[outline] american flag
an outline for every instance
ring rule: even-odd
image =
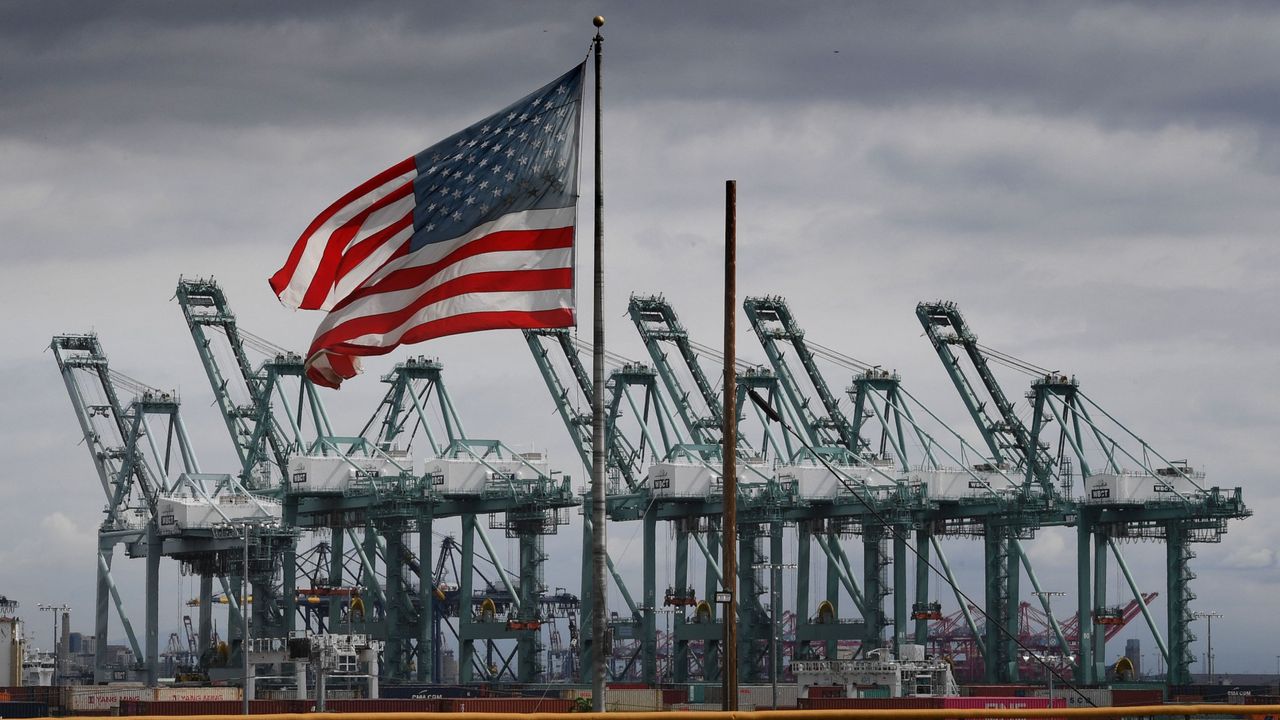
[[[284,266],[269,280],[274,292],[287,307],[326,310],[307,356],[307,374],[313,382],[333,388],[359,372],[358,356],[386,354],[398,346],[447,335],[487,329],[568,327],[574,324],[573,270],[583,63],[503,110],[394,165],[347,193],[317,216],[295,244]]]

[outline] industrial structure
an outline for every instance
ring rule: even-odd
[[[321,393],[305,378],[303,357],[242,329],[221,288],[211,280],[182,279],[176,294],[238,463],[221,474],[201,469],[181,418],[179,398],[112,369],[95,335],[58,335],[51,344],[107,505],[99,531],[95,679],[113,679],[106,652],[113,611],[138,663],[129,673],[154,685],[163,669],[157,602],[161,557],[173,558],[201,584],[185,642],[175,632],[166,655],[197,675],[238,678],[245,626],[254,640],[343,633],[382,651],[371,663],[384,681],[441,682],[446,651],[456,649],[459,683],[580,682],[598,653],[606,653],[611,677],[645,682],[714,683],[723,671],[723,609],[712,600],[719,589],[735,587],[739,597],[739,675],[749,684],[789,675],[793,660],[813,663],[882,656],[945,658],[961,681],[1009,682],[1043,677],[1046,652],[1070,658],[1075,683],[1107,681],[1107,639],[1142,616],[1174,684],[1189,681],[1193,543],[1220,541],[1229,520],[1248,516],[1240,489],[1211,487],[1191,464],[1166,459],[1083,392],[1080,381],[981,346],[954,303],[920,303],[916,315],[982,438],[976,445],[912,395],[901,376],[810,340],[782,297],[748,297],[743,307],[768,365],[737,364],[738,538],[722,536],[721,400],[715,377],[721,355],[692,339],[669,302],[659,295],[632,296],[627,311],[649,357],[644,363],[613,354],[606,394],[607,516],[615,523],[639,523],[643,549],[638,580],[609,558],[608,567],[623,604],[610,617],[606,648],[591,644],[590,503],[545,456],[467,434],[438,360],[409,357],[381,379],[387,390],[367,417],[330,419]],[[567,330],[526,331],[523,335],[583,469],[591,463],[590,378],[581,356],[591,348]],[[1058,618],[1024,547],[1047,527],[1075,528],[1079,574],[1074,618]],[[544,542],[583,510],[582,590],[547,587]],[[146,562],[147,604],[141,642],[111,576],[117,547]],[[1158,593],[1141,590],[1121,551],[1124,541],[1155,539],[1166,544],[1167,580]],[[960,588],[942,542],[948,539],[980,545],[984,571],[980,593]],[[993,364],[1028,375],[1024,408],[997,380]],[[1128,599],[1111,598],[1105,579],[1111,561],[1124,575]],[[227,601],[227,645],[213,636],[215,597]],[[722,577],[721,549],[737,542],[738,577]],[[659,577],[659,534],[671,535],[669,576]],[[1158,627],[1148,606],[1159,595],[1168,603],[1168,623]],[[500,543],[511,542],[519,567],[505,568]],[[794,576],[794,593],[783,593],[783,572]],[[437,532],[447,521],[458,536]]]
[[[19,603],[4,596],[0,596],[0,680],[8,686],[21,685],[23,678],[23,665],[26,641],[23,631],[23,624],[16,614]]]

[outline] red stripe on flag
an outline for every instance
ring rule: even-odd
[[[573,271],[570,267],[538,270],[479,272],[456,278],[428,290],[403,307],[392,312],[354,318],[341,323],[314,340],[309,356],[343,342],[347,339],[370,334],[385,334],[395,329],[411,318],[413,314],[425,307],[458,295],[481,292],[526,292],[572,288]]]
[[[355,268],[390,238],[405,229],[412,226],[413,213],[411,209],[405,216],[356,244],[343,254],[335,275],[335,283],[339,281]],[[406,237],[389,260],[406,254],[411,239]]]
[[[470,241],[435,263],[406,268],[392,272],[374,284],[358,288],[337,304],[331,312],[336,312],[348,306],[358,299],[383,293],[409,289],[419,286],[447,267],[461,260],[492,252],[562,249],[572,247],[574,238],[574,227],[537,230],[518,230],[498,232]]]
[[[304,231],[296,242],[284,266],[270,278],[269,283],[277,295],[281,294],[289,284],[302,256],[307,248],[310,237],[339,211],[361,197],[397,177],[415,169],[415,157],[409,157],[384,170],[344,195],[319,214]]]
[[[355,362],[355,356],[347,354],[325,353],[325,359],[331,372],[340,378],[347,379],[355,376],[358,372]],[[341,381],[335,382],[317,368],[309,361],[306,365],[306,375],[314,383],[326,387],[337,389]]]
[[[338,278],[338,269],[352,240],[361,229],[363,224],[371,214],[413,193],[413,183],[409,181],[399,186],[364,209],[345,222],[330,235],[325,247],[324,253],[299,308],[308,309],[317,309],[321,307]]]

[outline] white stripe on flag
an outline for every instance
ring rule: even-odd
[[[497,251],[465,258],[442,269],[428,279],[412,288],[375,294],[357,300],[348,305],[328,314],[317,329],[316,338],[345,322],[359,317],[372,316],[392,312],[408,306],[418,298],[441,284],[472,273],[572,268],[573,252],[572,247],[548,250]]]
[[[399,326],[385,334],[367,334],[344,341],[349,344],[370,347],[386,347],[395,345],[406,332],[419,325],[429,322],[472,313],[513,311],[524,312],[535,312],[572,307],[572,289],[557,289],[553,290],[505,292],[484,292],[459,295],[428,306],[421,309]]]
[[[416,201],[411,189],[407,195],[372,213],[362,222],[360,228],[343,250],[344,253],[364,239],[392,224],[403,219],[413,211]]]
[[[365,284],[372,285],[401,269],[424,266],[438,262],[460,247],[471,241],[496,232],[541,230],[574,227],[576,218],[576,207],[520,211],[506,214],[490,222],[477,226],[466,233],[455,238],[426,245],[416,251],[388,263],[370,276]]]

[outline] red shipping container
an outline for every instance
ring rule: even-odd
[[[46,704],[53,708],[62,708],[62,689],[58,686],[18,686],[14,687],[0,688],[5,693],[9,694],[12,701],[27,702],[37,702]]]
[[[688,689],[687,688],[666,688],[662,690],[662,702],[664,707],[676,704],[683,704],[688,702]]]
[[[342,713],[393,713],[416,712],[440,712],[441,699],[334,699],[326,701],[326,711]]]
[[[221,701],[190,702],[182,701],[122,701],[119,713],[123,716],[183,716],[206,715],[239,715],[242,711],[242,701],[236,700]],[[255,700],[250,702],[250,713],[255,715],[304,713],[311,712],[314,707],[314,700]]]
[[[1112,706],[1121,707],[1159,705],[1164,703],[1164,692],[1159,689],[1112,689]]]
[[[845,690],[843,686],[815,686],[807,687],[807,694],[809,699],[817,699],[840,698],[844,697]]]
[[[441,712],[472,712],[525,714],[530,713],[566,713],[572,711],[572,700],[552,697],[545,698],[525,697],[510,697],[508,698],[465,698],[445,699],[441,700]]]

